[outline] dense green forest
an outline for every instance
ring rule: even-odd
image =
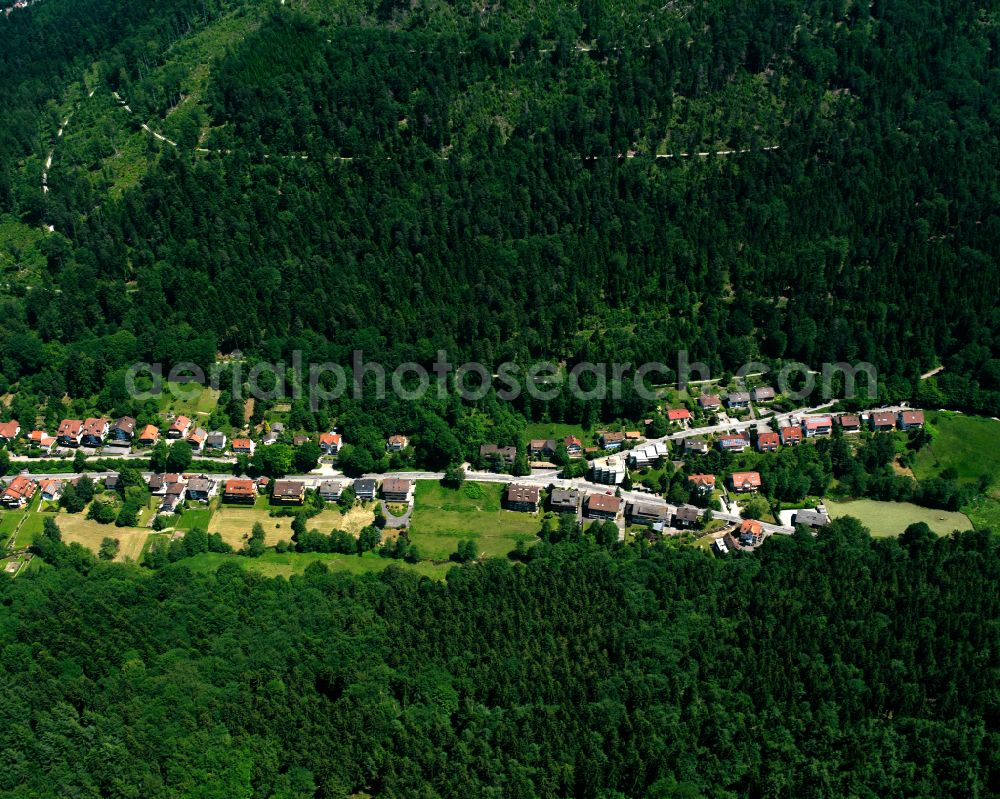
[[[919,372],[940,361],[947,367],[923,398],[992,415],[1000,411],[997,345],[1000,40],[995,11],[954,0],[844,4],[804,0],[672,4],[611,2],[511,4],[485,10],[471,4],[185,2],[112,4],[106,0],[47,0],[0,21],[0,58],[7,78],[0,90],[0,234],[20,239],[5,261],[0,381],[38,397],[93,395],[132,359],[210,361],[220,349],[275,357],[300,348],[308,359],[341,361],[356,347],[391,363],[430,360],[437,348],[492,364],[508,357],[661,361],[682,347],[719,370],[748,360],[868,360],[881,368],[890,397],[915,396]],[[71,106],[77,126],[41,189],[41,164]],[[145,119],[175,137],[167,145],[138,129]],[[109,176],[126,161],[135,171],[127,185]],[[145,143],[138,156],[121,143],[128,134]],[[695,153],[747,149],[729,156]]]
[[[1000,541],[987,531],[939,538],[917,525],[898,539],[872,539],[854,520],[840,520],[818,535],[773,536],[759,552],[717,560],[694,548],[664,546],[603,549],[592,542],[539,544],[523,566],[496,559],[453,569],[441,583],[390,567],[382,575],[347,576],[314,563],[303,577],[267,579],[228,564],[208,576],[191,571],[183,560],[151,573],[100,561],[80,547],[48,539],[43,549],[52,564],[12,580],[0,576],[0,747],[4,756],[0,792],[10,797],[330,797],[364,796],[479,797],[873,797],[987,797],[1000,792],[996,687],[1000,640]]]

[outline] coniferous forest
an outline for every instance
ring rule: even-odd
[[[212,361],[216,352],[240,351],[274,358],[299,348],[307,360],[344,362],[355,347],[391,364],[431,359],[438,348],[489,364],[532,357],[629,361],[668,360],[681,347],[718,370],[749,360],[868,361],[879,367],[892,397],[913,397],[920,372],[941,362],[946,368],[926,401],[996,415],[1000,377],[997,348],[1000,44],[995,13],[984,5],[920,0],[842,4],[808,0],[746,2],[514,4],[485,11],[471,4],[289,2],[286,6],[223,0],[117,4],[102,0],[44,0],[1,21],[0,213],[13,231],[55,229],[5,259],[0,383],[45,396],[91,396],[135,359]],[[205,62],[195,98],[181,68],[192,40]],[[71,107],[68,134],[41,189],[43,159]],[[174,135],[173,147],[141,133],[145,121]],[[122,138],[138,130],[144,151],[133,154]]]
[[[657,546],[606,550],[587,540],[535,547],[524,566],[497,560],[454,568],[442,583],[391,567],[379,576],[334,575],[318,562],[302,577],[266,579],[229,564],[210,575],[192,573],[183,560],[140,579],[128,566],[102,564],[84,549],[49,539],[43,550],[56,567],[0,583],[1,793],[13,797],[531,797],[881,797],[988,797],[1000,791],[997,759],[998,539],[987,532],[939,538],[917,525],[898,539],[872,539],[854,520],[840,520],[814,538],[806,533],[771,541],[756,554],[715,560],[694,549]]]

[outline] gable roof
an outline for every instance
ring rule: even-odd
[[[731,476],[732,485],[742,487],[761,487],[761,478],[759,472],[755,471],[747,472],[734,472]]]
[[[716,478],[714,474],[691,474],[688,479],[693,484],[698,487],[714,488],[716,482]]]
[[[0,423],[0,437],[8,439],[12,439],[16,437],[20,429],[19,421],[15,420],[11,420],[8,422]]]
[[[83,421],[75,419],[64,419],[61,422],[57,431],[57,436],[63,436],[76,437],[80,435],[83,428]]]
[[[540,489],[536,486],[530,486],[524,485],[512,484],[507,487],[506,495],[508,503],[527,503],[538,504]]]
[[[141,439],[157,439],[159,436],[159,430],[154,424],[147,424],[144,428],[139,437]]]
[[[249,479],[230,479],[225,482],[224,493],[233,496],[253,496],[255,492],[254,481]]]
[[[599,494],[591,494],[587,496],[586,501],[588,510],[594,510],[617,513],[620,510],[622,501],[619,497],[613,495]]]
[[[917,410],[912,410],[910,411],[904,411],[900,413],[900,419],[902,423],[907,425],[920,424],[924,424],[924,415],[923,411]]]
[[[676,421],[690,419],[692,416],[691,412],[686,408],[680,408],[676,409],[669,409],[667,412],[667,417],[669,421]]]

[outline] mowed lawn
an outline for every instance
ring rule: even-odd
[[[410,540],[417,546],[422,557],[441,560],[446,559],[455,552],[459,541],[471,539],[477,542],[479,553],[484,555],[505,556],[522,540],[534,540],[541,526],[541,515],[501,510],[501,496],[505,488],[502,484],[465,482],[460,489],[445,488],[435,481],[417,481],[415,495],[415,507],[410,526]]]
[[[218,402],[220,392],[211,388],[193,383],[179,384],[164,381],[162,392],[158,399],[159,405],[162,411],[176,415],[185,415],[192,419],[211,414]]]
[[[273,546],[280,540],[291,541],[292,535],[291,525],[293,516],[271,517],[266,508],[231,505],[223,505],[213,512],[207,526],[208,533],[219,533],[224,541],[237,550],[243,547],[250,534],[255,523],[259,522],[264,528],[266,546]]]
[[[953,468],[962,482],[977,482],[984,473],[991,476],[990,493],[1000,499],[1000,422],[987,418],[943,413],[929,414],[929,421],[936,432],[932,445],[923,448],[917,455],[913,468],[915,477],[920,480],[939,475],[944,468]]]
[[[962,513],[926,508],[910,503],[887,502],[865,499],[842,502],[829,502],[827,506],[830,517],[834,519],[846,516],[853,516],[871,530],[872,535],[882,537],[899,535],[912,523],[925,522],[931,530],[940,535],[946,535],[956,530],[968,530],[973,528],[969,518]]]
[[[575,436],[581,440],[586,447],[594,444],[593,434],[584,430],[581,426],[577,425],[558,423],[548,423],[540,422],[528,424],[525,429],[525,440],[537,439],[554,440],[558,443],[568,436]]]

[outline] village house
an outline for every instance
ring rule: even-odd
[[[686,505],[677,508],[672,517],[671,526],[678,529],[688,529],[697,525],[699,521],[701,514],[698,508]]]
[[[188,441],[193,451],[198,452],[202,451],[206,443],[208,434],[201,428],[197,428],[188,435]]]
[[[801,428],[794,426],[787,426],[780,429],[780,436],[782,445],[787,446],[792,446],[800,444],[803,437]]]
[[[802,426],[806,438],[831,435],[833,423],[831,417],[827,416],[808,416],[803,419]]]
[[[792,519],[793,525],[801,525],[815,528],[825,526],[829,523],[829,517],[824,511],[804,509],[796,511]]]
[[[600,438],[601,445],[603,449],[611,451],[620,449],[625,440],[625,434],[618,431],[609,431],[602,434]]]
[[[852,414],[842,414],[837,417],[837,421],[840,426],[843,433],[847,434],[860,432],[861,424],[859,416]]]
[[[303,482],[291,480],[277,480],[273,483],[272,492],[272,503],[284,505],[299,505],[303,504],[305,497],[305,486]]]
[[[387,478],[383,480],[381,488],[383,499],[389,503],[407,503],[412,502],[415,484],[413,480],[396,478]]]
[[[409,446],[409,440],[407,436],[403,435],[393,435],[388,438],[386,449],[390,452],[399,452],[405,449]]]
[[[117,491],[121,482],[120,474],[114,473],[110,473],[104,480],[104,486],[106,491]]]
[[[624,481],[626,474],[626,468],[624,460],[619,456],[612,455],[601,459],[596,459],[591,463],[592,480],[597,483],[609,485],[617,485]]]
[[[232,479],[225,481],[222,498],[224,502],[230,503],[249,504],[254,504],[256,499],[256,490],[253,480],[249,479]]]
[[[82,420],[70,419],[66,419],[61,422],[57,431],[57,441],[60,446],[73,447],[79,446],[84,424]]]
[[[104,439],[108,434],[110,427],[108,420],[100,418],[88,418],[84,422],[81,432],[80,439],[81,446],[92,447],[98,447],[102,445]]]
[[[612,495],[595,493],[588,495],[585,501],[585,508],[587,517],[591,519],[599,519],[616,521],[621,513],[622,507],[622,502],[621,498]]]
[[[167,439],[181,439],[186,437],[191,427],[192,423],[190,419],[182,415],[180,415],[175,418],[166,434]]]
[[[20,426],[18,420],[12,420],[0,424],[0,444],[8,444],[17,438],[20,432]]]
[[[280,435],[284,433],[286,428],[284,424],[280,422],[275,422],[269,425],[269,431],[274,433],[280,436]]]
[[[159,440],[160,433],[157,427],[152,424],[147,424],[139,435],[137,442],[140,446],[150,447],[156,444]]]
[[[332,479],[321,482],[318,491],[319,495],[324,501],[335,502],[339,501],[346,487],[350,485],[350,481],[344,480]]]
[[[761,488],[761,478],[759,472],[753,471],[748,472],[736,472],[732,474],[730,480],[733,490],[738,493],[755,493]]]
[[[135,432],[136,422],[134,418],[127,416],[123,416],[116,420],[110,431],[110,435],[113,440],[119,442],[127,442],[132,440]]]
[[[579,491],[574,489],[564,489],[556,488],[552,490],[549,499],[549,506],[552,511],[556,513],[570,513],[575,514],[579,511],[580,505],[581,495]]]
[[[151,474],[147,481],[148,487],[152,495],[161,495],[165,493],[166,485],[165,476],[161,474]]]
[[[733,433],[731,434],[724,434],[719,437],[718,442],[718,446],[722,451],[733,452],[743,452],[750,444],[749,437],[744,433]]]
[[[490,464],[493,469],[498,470],[504,467],[509,468],[514,464],[517,452],[516,447],[511,446],[501,447],[494,443],[482,444],[480,450],[480,457],[486,462]]]
[[[582,442],[576,436],[566,436],[563,442],[566,448],[568,454],[572,457],[579,457],[583,451]]]
[[[167,484],[158,512],[164,514],[177,512],[182,502],[186,489],[186,482],[181,480]]]
[[[752,394],[753,401],[757,403],[763,403],[772,401],[775,399],[776,395],[774,388],[769,386],[761,386],[753,389]]]
[[[716,551],[720,555],[727,555],[730,550],[725,540],[725,535],[714,540],[713,545]]]
[[[326,433],[321,434],[319,438],[319,446],[322,452],[327,455],[337,455],[342,445],[342,437],[338,432],[331,431]]]
[[[505,494],[505,506],[508,510],[535,513],[538,509],[540,490],[537,486],[532,486],[513,484],[507,486]]]
[[[683,423],[691,420],[692,416],[691,412],[686,408],[681,408],[677,409],[668,409],[667,414],[667,418],[669,422]]]
[[[219,431],[212,431],[206,436],[205,443],[205,448],[214,451],[221,451],[225,449],[227,438],[225,434]]]
[[[744,391],[740,392],[732,392],[727,395],[726,400],[726,406],[730,409],[746,409],[750,407],[751,396],[749,392]]]
[[[627,506],[627,514],[631,523],[652,526],[657,524],[664,525],[668,523],[670,518],[670,513],[667,506],[650,503],[636,502]]]
[[[908,411],[901,411],[898,416],[898,423],[899,429],[904,431],[923,427],[924,423],[924,413],[920,410],[912,410]]]
[[[717,395],[700,395],[698,399],[698,403],[701,409],[708,411],[715,410],[721,407],[721,398]]]
[[[256,445],[250,438],[238,438],[233,440],[232,445],[232,452],[236,455],[247,455],[252,456],[255,450]]]
[[[778,433],[768,431],[759,433],[757,439],[757,447],[760,452],[771,452],[776,451],[779,447],[780,441],[780,437]]]
[[[310,441],[310,437],[308,435],[300,434],[294,436],[292,440],[293,446],[298,447]]]
[[[891,412],[875,412],[870,415],[870,426],[873,431],[887,432],[896,430],[896,416]]]
[[[17,475],[7,486],[0,497],[0,502],[9,509],[22,509],[29,504],[37,489],[37,484],[31,479],[24,475]]]
[[[39,487],[42,493],[42,500],[48,502],[57,502],[61,499],[64,489],[65,481],[57,479],[44,479],[39,482]]]
[[[201,501],[208,501],[214,495],[216,487],[215,482],[204,475],[193,478],[188,481],[186,495],[188,500]]]
[[[529,451],[532,456],[539,457],[551,457],[555,452],[557,446],[555,441],[550,439],[532,439],[529,443]]]
[[[359,478],[354,481],[353,486],[356,498],[361,501],[369,501],[375,498],[378,488],[378,484],[377,480],[369,478]]]
[[[686,452],[693,454],[706,454],[709,452],[710,446],[707,440],[702,437],[690,437],[684,439],[684,448]]]
[[[625,431],[625,440],[628,442],[639,442],[643,440],[642,432],[636,431],[631,430],[629,431]]]
[[[270,446],[279,442],[279,433],[273,430],[271,430],[264,435],[261,440],[261,444],[264,446]]]
[[[738,529],[738,534],[741,545],[752,547],[758,545],[763,541],[764,535],[764,531],[761,522],[751,519],[747,519],[742,521]]]
[[[28,436],[29,447],[41,449],[43,451],[50,451],[58,440],[53,436],[48,435],[45,431],[39,430],[33,430]]]
[[[697,474],[691,474],[688,479],[696,491],[702,494],[710,493],[715,489],[716,483],[716,478],[714,474],[705,474],[699,473]]]

